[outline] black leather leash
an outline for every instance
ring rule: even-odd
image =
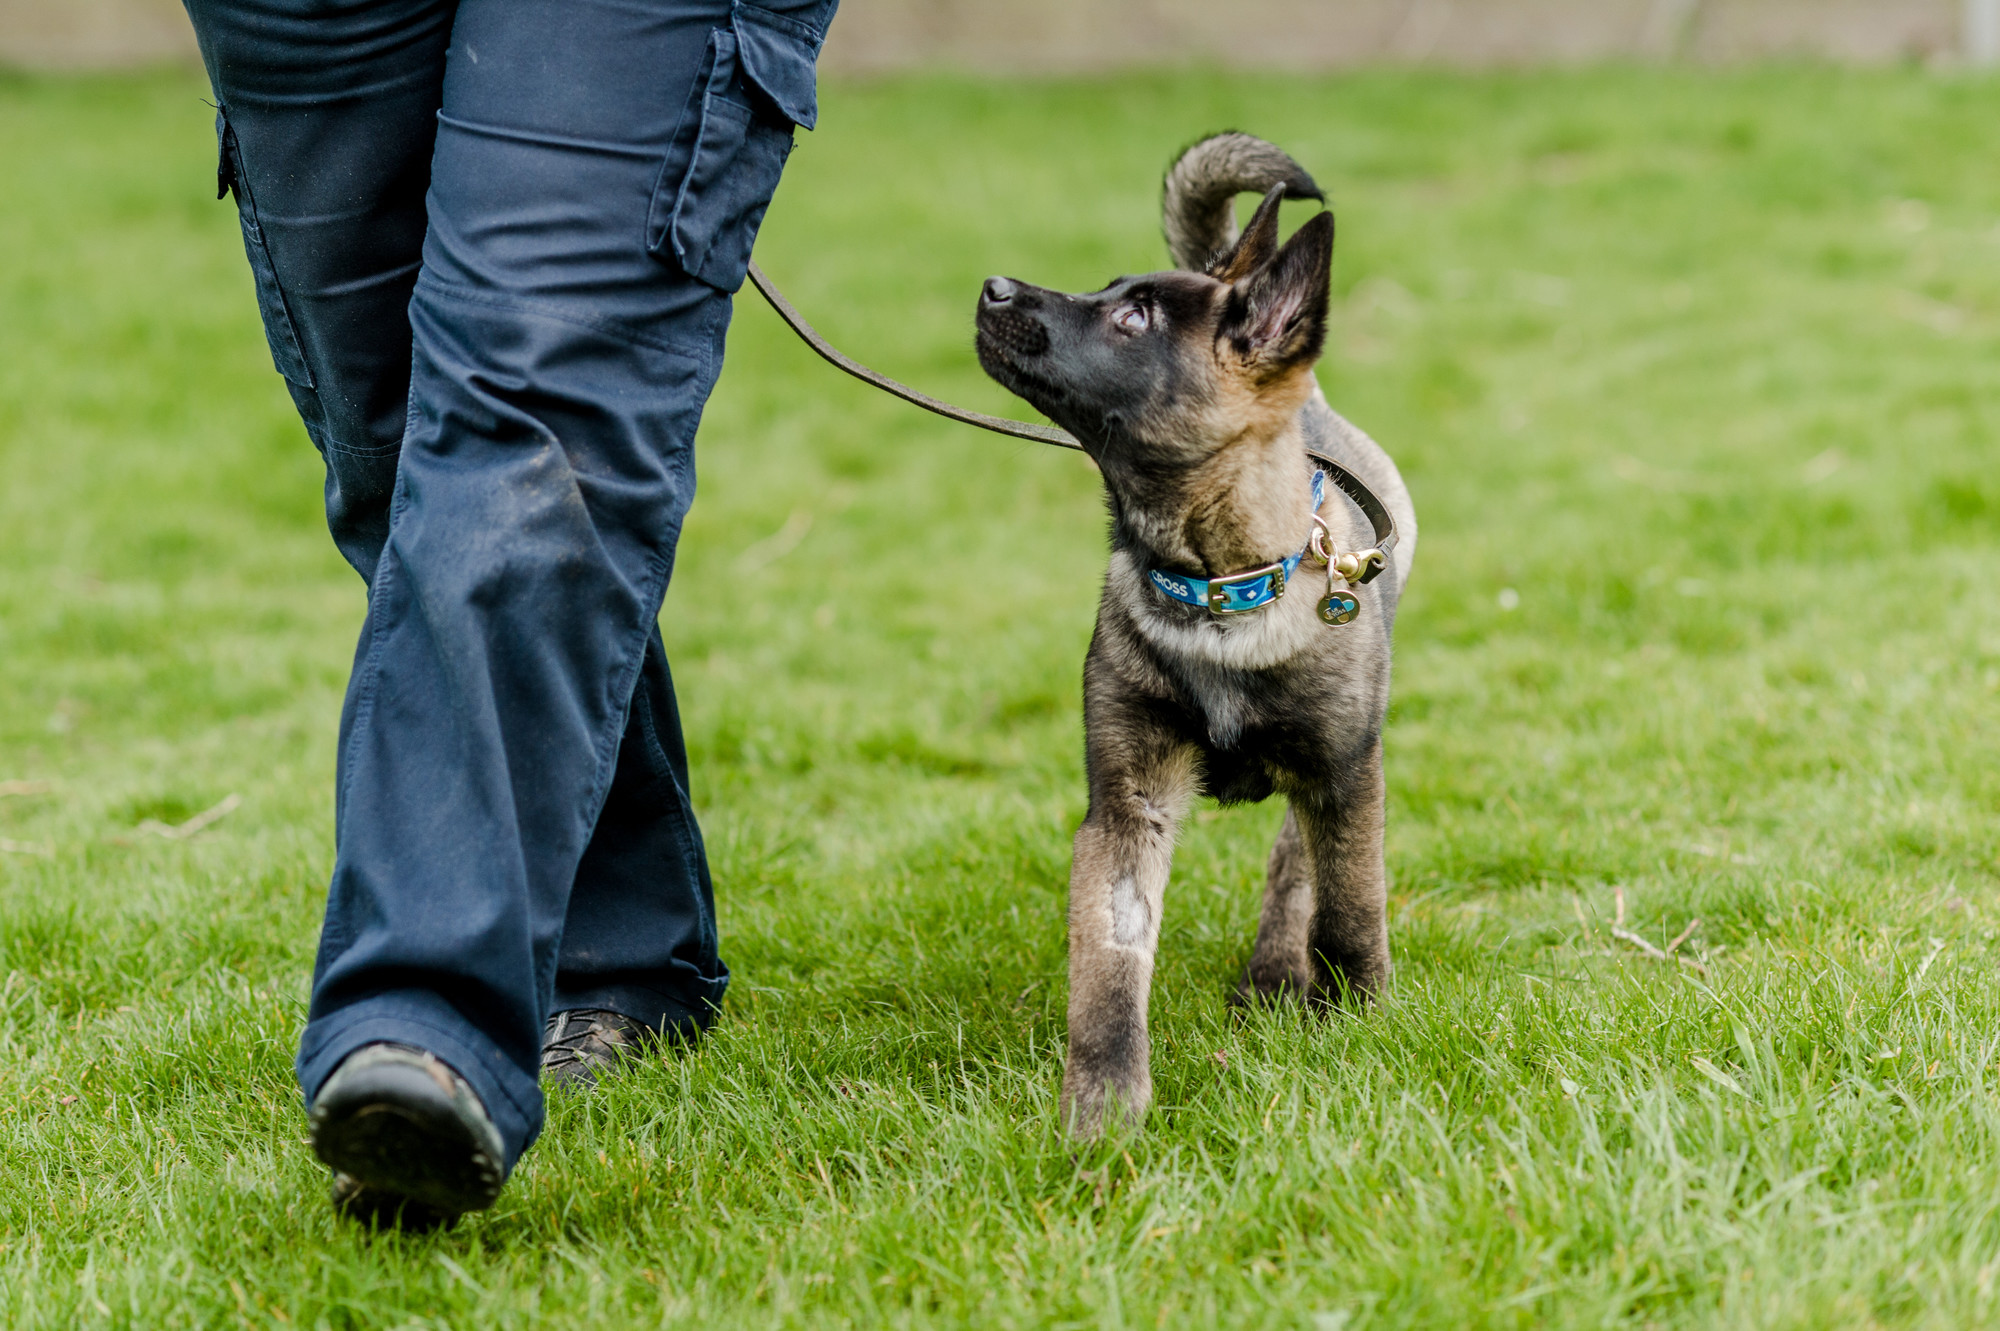
[[[858,379],[921,408],[960,422],[1021,439],[1082,451],[1082,444],[1067,432],[1057,428],[1038,426],[963,409],[911,388],[864,365],[836,349],[813,328],[752,260],[748,267],[748,277],[780,317],[813,351],[837,368]]]
[[[753,261],[748,264],[749,279],[782,320],[816,353],[841,371],[918,407],[953,420],[1012,437],[1082,451],[1082,445],[1074,436],[1059,428],[1039,426],[967,410],[915,390],[856,361],[835,348],[814,329]],[[1327,455],[1308,448],[1307,453],[1361,509],[1374,528],[1375,550],[1385,559],[1363,563],[1352,581],[1367,582],[1379,573],[1398,540],[1394,519],[1380,499],[1357,477]]]

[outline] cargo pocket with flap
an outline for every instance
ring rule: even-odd
[[[811,129],[816,121],[816,57],[822,34],[805,24],[750,3],[737,0],[728,27],[712,31],[701,77],[690,101],[690,118],[696,126],[691,146],[677,141],[656,187],[648,219],[647,247],[655,257],[720,290],[734,292],[744,281],[756,234],[791,149],[795,128]]]
[[[248,261],[253,273],[261,316],[275,367],[283,378],[307,390],[314,386],[258,219],[253,197],[243,174],[238,144],[224,112],[218,111],[216,122],[218,146],[217,200],[234,192]]]

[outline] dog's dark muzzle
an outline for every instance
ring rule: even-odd
[[[988,278],[982,289],[976,321],[981,340],[1010,358],[1033,359],[1049,352],[1051,341],[1048,330],[1038,315],[1042,302],[1037,290],[1004,277]]]

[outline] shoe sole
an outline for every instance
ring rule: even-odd
[[[373,1077],[366,1093],[342,1098],[342,1104],[316,1106],[313,1116],[313,1146],[320,1160],[337,1172],[373,1189],[396,1195],[448,1217],[492,1205],[503,1181],[499,1166],[449,1104],[409,1077]]]

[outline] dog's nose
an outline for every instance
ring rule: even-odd
[[[985,281],[982,292],[982,303],[989,306],[1006,304],[1012,300],[1016,291],[1016,284],[1009,279],[1001,276],[992,276]]]

